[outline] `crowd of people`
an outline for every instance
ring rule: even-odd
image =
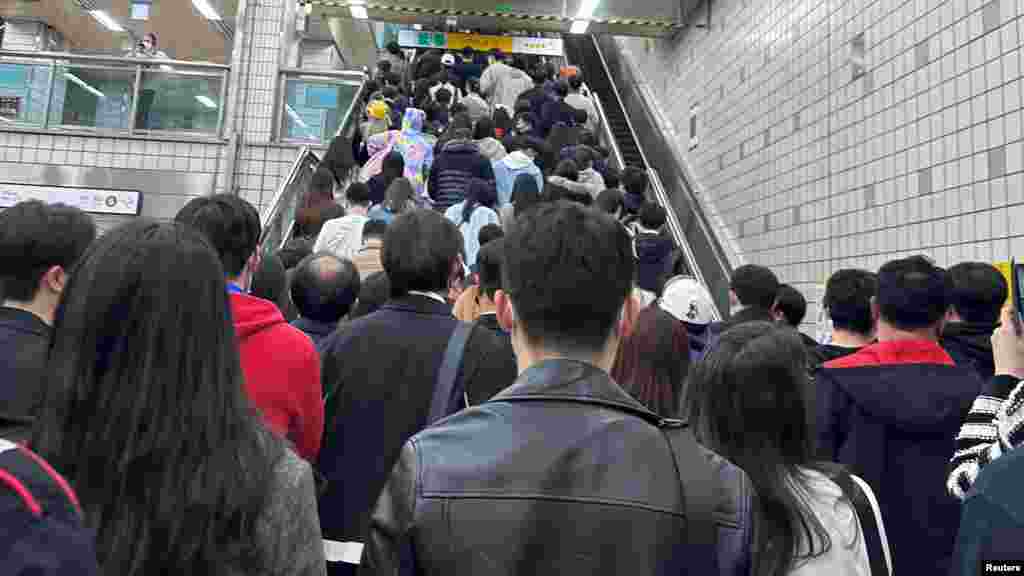
[[[693,277],[666,233],[666,210],[647,200],[643,169],[610,170],[580,114],[576,125],[582,71],[561,80],[543,63],[528,74],[501,55],[491,64],[476,54],[424,54],[411,63],[391,49],[378,69],[383,91],[369,94],[363,135],[368,153],[358,171],[328,153],[297,213],[297,235],[277,252],[260,246],[261,222],[255,207],[230,193],[194,198],[168,223],[139,219],[98,236],[90,216],[74,208],[29,200],[0,212],[0,484],[6,487],[0,565],[10,574],[699,574],[744,575],[977,573],[979,563],[1022,561],[1024,499],[1014,489],[1024,475],[1024,329],[1001,272],[986,263],[964,263],[945,270],[923,256],[893,260],[876,271],[845,269],[831,275],[822,303],[833,328],[826,343],[801,335],[808,301],[767,267],[746,264],[730,274],[728,319],[719,322],[713,295]],[[551,133],[575,129],[577,139],[553,153],[542,131],[549,120]],[[505,105],[516,112],[502,143],[496,130]]]

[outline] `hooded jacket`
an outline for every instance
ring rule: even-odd
[[[272,430],[293,442],[297,453],[307,460],[313,461],[319,452],[324,423],[319,357],[310,338],[299,330],[287,324],[279,309],[272,302],[248,295],[232,292],[230,296],[231,313],[239,345],[241,363],[246,379],[246,390],[251,401],[262,413],[265,421]]]
[[[954,322],[946,325],[940,343],[958,365],[971,366],[984,382],[991,379],[995,371],[991,338],[998,325],[994,323],[980,323]]]
[[[519,69],[510,66],[502,62],[498,62],[487,67],[480,78],[480,89],[482,94],[488,97],[491,106],[502,105],[513,111],[518,96],[532,87],[533,82],[529,75]]]
[[[637,272],[638,276],[637,285],[642,289],[658,294],[662,285],[667,278],[671,276],[675,247],[672,239],[661,234],[643,233],[638,233],[635,238],[635,245],[638,261]]]
[[[29,436],[30,428],[43,397],[43,384],[52,329],[33,313],[8,307],[0,307],[0,437],[12,440],[23,440]]]
[[[402,175],[413,184],[417,199],[423,197],[425,190],[424,170],[430,167],[433,161],[433,140],[425,135],[423,131],[427,115],[422,109],[408,108],[403,118],[401,130],[393,130],[371,137],[367,142],[367,148],[370,158],[360,171],[360,180],[365,182],[382,171],[383,160],[393,149],[402,155],[405,162],[405,169]]]
[[[953,453],[956,434],[982,384],[970,369],[959,367],[935,341],[918,340],[875,343],[852,355],[828,362],[815,374],[816,416],[820,457],[849,466],[852,472],[863,478],[875,490],[890,537],[894,574],[944,573],[948,570],[959,519],[959,502],[947,493],[945,482],[949,455]]]
[[[534,161],[522,151],[513,151],[501,160],[492,163],[497,189],[499,206],[503,206],[511,202],[511,198],[516,177],[521,174],[529,174],[535,177],[538,190],[544,190],[544,178],[540,169]]]
[[[428,190],[437,210],[443,211],[453,205],[463,201],[470,179],[476,178],[491,182],[495,181],[491,163],[481,154],[479,148],[471,140],[457,139],[449,142],[435,160],[430,173]]]
[[[480,152],[487,160],[492,162],[503,159],[507,154],[505,147],[500,141],[494,138],[490,137],[474,141]]]

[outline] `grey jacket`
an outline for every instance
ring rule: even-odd
[[[325,561],[312,470],[309,464],[289,449],[277,466],[274,491],[270,498],[271,505],[265,512],[258,525],[257,530],[274,563],[261,573],[267,576],[316,576],[326,574]]]

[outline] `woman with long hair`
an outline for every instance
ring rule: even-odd
[[[489,224],[501,224],[496,210],[497,204],[497,191],[494,184],[474,177],[468,183],[465,200],[453,205],[446,210],[445,217],[458,226],[464,238],[466,254],[465,266],[471,267],[475,264],[477,253],[480,247],[478,237],[480,229]]]
[[[863,575],[871,573],[866,545],[860,522],[848,498],[832,479],[843,473],[838,466],[814,461],[807,402],[809,390],[804,347],[794,331],[765,322],[754,322],[738,326],[724,333],[714,349],[691,370],[686,397],[687,415],[699,442],[738,465],[750,476],[758,495],[758,576],[809,575]]]
[[[309,466],[266,429],[243,391],[243,374],[231,319],[223,267],[211,246],[199,233],[178,224],[139,220],[108,232],[90,247],[71,276],[55,318],[45,402],[30,445],[64,472],[80,498],[86,522],[95,531],[97,554],[104,575],[141,576],[153,574],[286,575],[324,574],[325,567],[312,476]]]
[[[641,310],[630,336],[622,340],[612,371],[613,379],[624,389],[654,412],[664,417],[677,417],[679,411],[682,387],[690,365],[688,352],[689,342],[685,326],[655,303]]]
[[[370,220],[381,220],[388,224],[396,217],[414,207],[414,191],[411,183],[404,177],[393,180],[387,189],[384,202],[371,208],[367,215]]]
[[[537,184],[537,180],[532,174],[519,174],[514,180],[511,197],[511,203],[502,206],[499,213],[503,228],[506,234],[510,234],[515,224],[516,219],[537,205],[542,201],[540,189]]]
[[[495,123],[490,117],[483,117],[474,125],[473,140],[479,149],[481,154],[491,162],[500,160],[507,155],[506,147],[496,138]]]

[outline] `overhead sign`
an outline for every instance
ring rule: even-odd
[[[37,200],[50,204],[61,203],[73,206],[89,213],[138,216],[141,208],[141,195],[139,191],[47,186],[4,183],[0,183],[0,208],[8,208],[22,201]]]
[[[485,52],[498,49],[504,52],[550,56],[563,56],[564,50],[562,38],[546,38],[499,36],[407,30],[400,30],[398,43],[403,47],[450,50],[457,51],[469,47],[478,51]]]

